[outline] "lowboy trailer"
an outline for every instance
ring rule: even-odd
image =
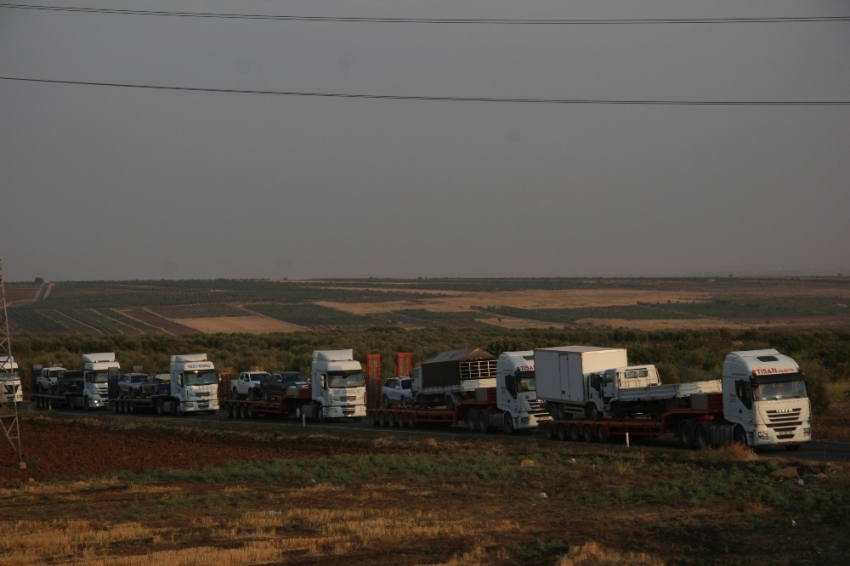
[[[286,395],[281,395],[277,399],[268,401],[253,400],[230,399],[222,401],[222,407],[227,413],[228,418],[246,419],[270,416],[299,419],[306,418],[313,420],[323,420],[320,405],[313,400],[311,388],[293,388],[288,390]]]

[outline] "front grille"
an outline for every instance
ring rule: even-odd
[[[342,402],[356,401],[357,400],[357,396],[355,395],[351,395],[353,396],[339,396],[335,397],[335,400]]]
[[[353,414],[355,412],[355,408],[343,408],[342,410],[343,414],[347,414],[349,413]]]
[[[199,397],[208,397],[210,396],[210,392],[193,392],[194,396]]]
[[[797,408],[789,411],[781,412],[774,410],[767,410],[766,412],[770,424],[790,424],[796,421],[800,418],[801,408]]]

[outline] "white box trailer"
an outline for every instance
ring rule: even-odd
[[[587,346],[565,346],[559,347],[535,349],[534,353],[538,398],[545,401],[552,407],[566,405],[570,413],[579,413],[584,411],[588,398],[586,375],[596,372],[603,372],[608,369],[628,366],[627,350],[619,348],[606,348]],[[552,414],[556,418],[563,416]]]

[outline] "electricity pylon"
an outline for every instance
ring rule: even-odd
[[[19,467],[26,468],[22,456],[16,391],[5,383],[0,388],[0,425],[6,438],[10,444],[18,459]],[[9,376],[15,375],[12,368],[12,360],[11,341],[9,329],[5,291],[2,268],[2,260],[0,260],[0,373],[6,371]],[[11,393],[11,400],[7,399],[7,393]]]

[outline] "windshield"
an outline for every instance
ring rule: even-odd
[[[355,387],[361,387],[365,385],[365,380],[363,372],[355,371],[356,372],[334,373],[330,373],[328,376],[328,386],[332,388]]]
[[[19,379],[20,375],[20,374],[18,369],[12,369],[11,373],[7,370],[0,370],[0,378],[18,377]]]
[[[753,384],[753,398],[757,401],[796,398],[807,398],[806,383],[802,380],[795,380],[793,381],[773,382]]]
[[[87,376],[87,381],[95,383],[106,383],[108,380],[108,371],[98,371],[96,372],[89,372]]]
[[[189,386],[217,384],[218,380],[217,375],[214,371],[204,370],[200,370],[196,372],[185,372],[184,385]]]
[[[147,376],[142,374],[143,375],[135,375],[131,377],[132,382],[136,383],[145,381],[147,378]]]
[[[266,373],[260,373],[256,374],[250,374],[250,378],[248,378],[252,381],[261,382],[267,381],[271,378],[270,374]]]
[[[157,373],[159,374],[154,374],[151,378],[156,381],[165,382],[171,381],[170,380],[170,374],[166,373]]]
[[[535,372],[531,371],[526,372],[517,372],[517,387],[519,392],[525,392],[536,391],[536,383]]]

